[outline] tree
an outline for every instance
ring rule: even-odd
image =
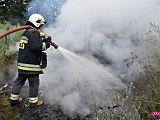
[[[1,14],[0,19],[1,22],[7,21],[11,21],[13,19],[22,19],[24,18],[24,14],[23,14],[26,10],[26,5],[32,0],[0,0],[0,16]]]

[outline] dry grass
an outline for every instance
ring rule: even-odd
[[[130,68],[135,66],[133,65],[137,65],[137,69],[134,75],[134,79],[127,87],[123,94],[122,93],[118,93],[114,91],[109,91],[112,93],[110,97],[112,102],[113,102],[113,105],[119,105],[113,108],[103,108],[99,109],[96,105],[96,97],[93,93],[93,99],[94,103],[92,111],[92,118],[96,120],[156,120],[160,119],[159,115],[154,117],[150,115],[151,110],[152,111],[160,111],[160,53],[160,33],[159,26],[155,24],[150,23],[150,28],[149,32],[144,35],[143,38],[146,48],[143,56],[140,56],[133,53],[131,53],[131,57],[124,60],[125,63],[126,61],[126,66]]]

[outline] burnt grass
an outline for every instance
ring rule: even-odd
[[[5,83],[7,84],[2,84],[0,87],[0,120],[90,120],[90,115],[83,117],[77,114],[71,117],[70,117],[64,113],[63,112],[60,107],[61,106],[55,105],[46,104],[45,102],[45,100],[43,105],[35,108],[30,108],[28,104],[28,93],[25,91],[28,91],[28,87],[24,86],[21,93],[22,93],[21,95],[23,99],[23,102],[18,105],[14,106],[10,106],[10,97],[11,83]]]
[[[10,106],[10,96],[11,90],[16,74],[16,65],[14,65],[3,71],[1,71],[0,74],[0,120],[89,120],[91,119],[91,115],[84,116],[80,116],[79,114],[72,115],[72,117],[64,113],[59,105],[51,105],[46,103],[48,102],[45,102],[45,98],[43,98],[43,95],[39,95],[39,98],[43,100],[44,100],[44,104],[41,106],[34,108],[30,108],[28,104],[28,100],[29,92],[28,94],[29,89],[28,82],[27,84],[23,86],[20,96],[23,98],[23,102],[20,104],[16,106]]]

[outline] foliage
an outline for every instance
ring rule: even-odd
[[[136,86],[135,92],[137,93],[137,97],[140,102],[138,105],[139,105],[141,109],[140,109],[139,113],[140,113],[142,118],[146,119],[155,120],[160,117],[152,117],[150,114],[150,112],[155,111],[159,111],[160,109],[160,80],[159,82],[160,76],[160,56],[159,52],[160,40],[160,33],[159,26],[151,23],[150,22],[151,28],[149,31],[146,35],[146,41],[148,41],[148,45],[146,44],[148,50],[143,58],[138,57],[135,62],[137,62],[140,64],[141,70],[137,76],[138,79],[137,80],[135,83],[135,88]]]
[[[0,3],[0,16],[1,14],[0,18],[1,22],[8,21],[11,19],[17,19],[17,18],[19,19],[24,18],[24,14],[23,14],[26,10],[26,5],[31,1],[29,0],[1,0]]]
[[[7,69],[7,65],[8,66],[14,62],[16,58],[16,52],[13,47],[13,50],[8,50],[12,47],[15,46],[16,42],[18,42],[22,33],[22,31],[17,31],[19,32],[16,32],[5,37],[1,39],[0,40],[0,52],[1,50],[0,55],[0,70],[2,70]],[[16,27],[20,26],[18,23],[17,26],[14,26],[7,22],[8,23],[2,24],[0,22],[0,32],[3,32]]]
[[[20,31],[15,33],[14,33],[7,36],[1,39],[0,40],[0,72],[5,71],[10,64],[14,64],[13,63],[16,59],[16,51],[14,49],[12,50],[9,49],[13,46],[15,46],[16,42],[18,42],[20,37],[22,33],[22,31]],[[0,89],[0,114],[1,118],[3,115],[5,119],[8,120],[16,120],[18,119],[20,115],[20,111],[21,111],[19,107],[11,107],[9,103],[8,95],[4,91],[3,93]],[[13,28],[21,26],[18,23],[17,26],[14,26],[7,22],[4,24],[0,23],[0,31],[1,33],[5,31],[9,30]]]
[[[92,111],[92,119],[97,120],[140,120],[140,115],[138,111],[139,109],[134,103],[134,101],[131,96],[131,94],[133,87],[133,83],[131,83],[131,85],[130,83],[124,92],[124,94],[113,91],[109,91],[110,95],[110,100],[111,98],[112,104],[114,106],[110,107],[106,107],[100,108],[97,106],[96,105],[96,99],[94,95],[93,94],[94,98],[93,96],[94,102],[94,109]]]
[[[112,93],[110,98],[113,103],[113,105],[119,105],[115,108],[103,108],[99,109],[96,105],[96,101],[94,96],[94,103],[92,113],[92,117],[97,120],[150,120],[156,120],[160,119],[160,116],[151,116],[151,112],[156,111],[160,112],[160,59],[159,49],[160,43],[160,32],[159,28],[160,27],[155,24],[150,23],[150,28],[149,32],[145,34],[145,38],[143,44],[145,44],[145,48],[143,55],[137,55],[133,53],[131,53],[131,57],[123,61],[126,62],[126,66],[130,68],[132,67],[137,68],[134,73],[134,82],[128,85],[128,86],[123,94],[118,93],[114,91],[109,92]],[[130,75],[125,79],[132,79]]]

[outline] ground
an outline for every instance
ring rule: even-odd
[[[37,120],[78,120],[78,118],[71,118],[64,114],[61,110],[59,106],[53,105],[52,106],[50,105],[45,104],[42,106],[35,108],[30,108],[26,105],[25,101],[17,106],[11,107],[9,103],[9,96],[4,90],[4,93],[3,94],[1,90],[0,99],[0,118],[6,120]]]
[[[4,71],[1,71],[0,74],[0,120],[80,120],[85,119],[89,120],[89,117],[82,118],[81,119],[79,115],[75,115],[74,117],[70,117],[63,113],[63,112],[60,107],[61,106],[55,105],[50,105],[45,103],[43,106],[32,109],[28,107],[28,86],[24,85],[22,90],[21,95],[23,97],[23,101],[20,105],[12,107],[10,105],[10,93],[12,85],[14,81],[13,79],[15,79],[14,76],[16,76],[16,72],[15,72],[17,68],[16,64],[13,65]]]
[[[73,117],[72,118],[63,113],[63,112],[59,106],[55,105],[44,104],[43,106],[38,107],[34,108],[30,108],[28,105],[28,103],[27,98],[24,97],[26,93],[24,91],[26,90],[23,90],[23,102],[20,104],[14,107],[10,106],[10,98],[9,100],[10,94],[10,84],[6,84],[0,88],[0,120],[83,120],[89,120],[89,118],[80,118],[79,114]]]

